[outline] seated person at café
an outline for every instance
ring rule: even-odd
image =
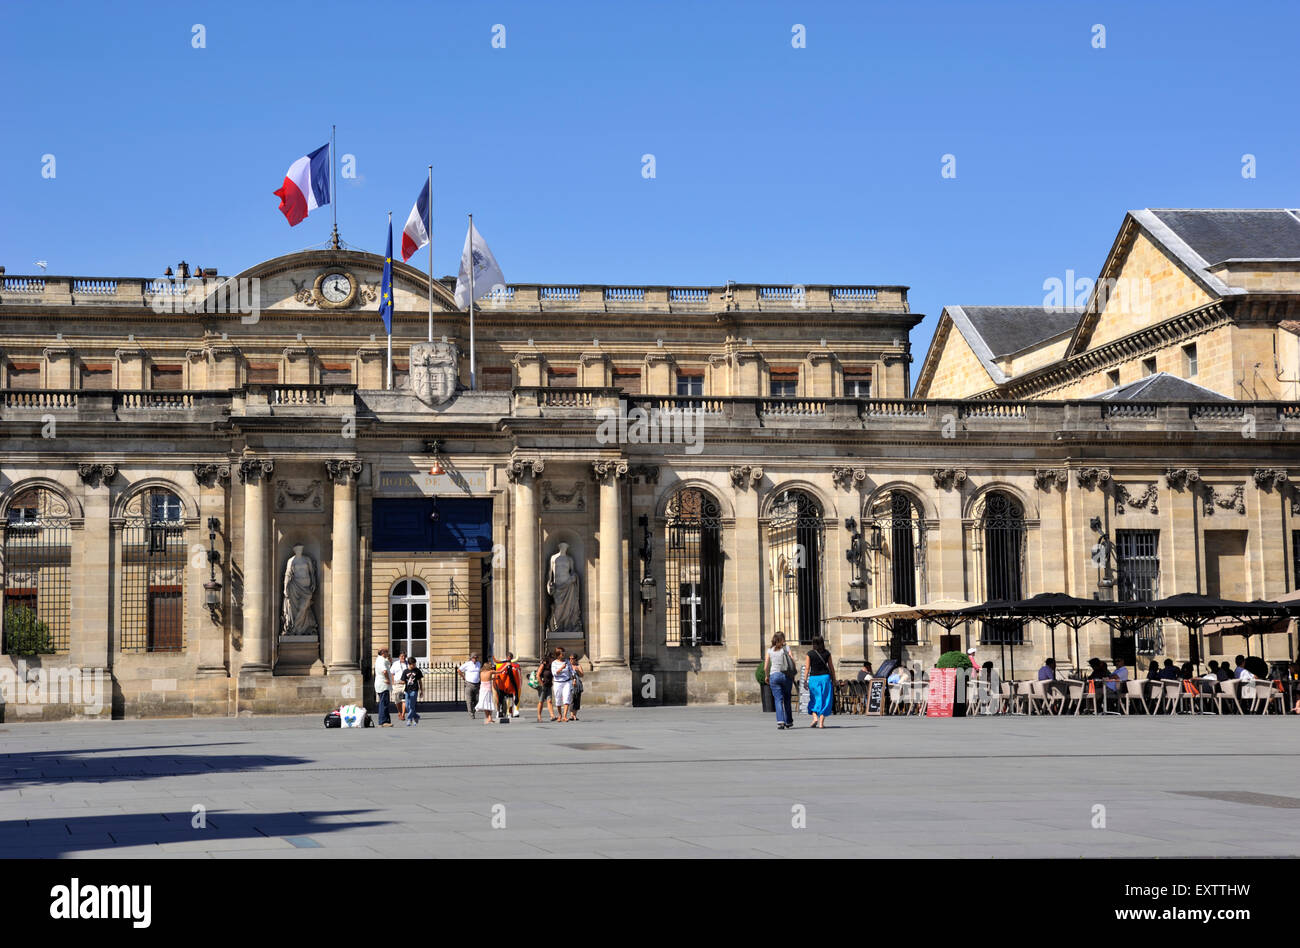
[[[865,660],[857,674],[857,681],[866,681],[873,677],[874,672],[871,663]]]
[[[1108,684],[1108,688],[1112,691],[1119,691],[1118,684],[1129,680],[1129,670],[1126,665],[1124,659],[1120,658],[1116,660],[1116,666],[1113,674],[1110,678],[1114,679]]]
[[[1174,665],[1172,659],[1166,658],[1162,669],[1160,675],[1161,680],[1170,680],[1175,681],[1179,679],[1178,669]]]
[[[1038,671],[1037,680],[1042,681],[1054,680],[1056,676],[1055,659],[1049,657],[1044,660],[1044,664]]]
[[[1160,668],[1158,662],[1153,660],[1150,663],[1148,672],[1146,677],[1148,681],[1155,681],[1160,680]]]
[[[1242,678],[1251,675],[1245,666],[1245,657],[1241,655],[1237,655],[1234,660],[1236,666],[1233,672],[1233,677],[1238,678]]]
[[[1218,681],[1224,681],[1231,680],[1234,676],[1233,670],[1226,660],[1219,663],[1217,674]]]
[[[1189,680],[1195,677],[1194,668],[1190,660],[1183,663],[1180,669],[1180,678],[1184,680]]]
[[[1208,669],[1202,677],[1206,679],[1216,679],[1217,681],[1219,662],[1212,660],[1208,662]]]

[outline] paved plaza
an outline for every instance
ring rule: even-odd
[[[933,857],[1292,856],[1300,852],[1300,758],[1294,717],[1043,718],[1018,716],[947,720],[838,716],[826,730],[780,731],[755,707],[590,708],[579,723],[538,725],[526,716],[504,726],[472,722],[464,712],[427,713],[416,728],[324,730],[319,716],[0,725],[0,855],[8,857],[430,857],[575,855],[605,857]]]

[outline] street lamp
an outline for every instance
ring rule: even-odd
[[[215,540],[220,527],[220,520],[215,517],[209,517],[207,523],[209,534],[209,550],[207,556],[210,568],[210,580],[202,586],[205,590],[205,603],[214,622],[218,621],[218,612],[220,608],[222,584],[215,577],[215,567],[220,562],[221,556],[220,552],[215,549]]]

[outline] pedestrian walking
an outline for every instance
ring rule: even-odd
[[[491,724],[495,706],[494,682],[495,676],[495,665],[492,656],[488,656],[481,666],[478,699],[474,710],[485,714],[484,724]]]
[[[390,691],[392,684],[388,649],[384,648],[378,650],[373,666],[374,684],[378,709],[378,724],[382,727],[388,727],[392,726],[390,719]]]
[[[812,648],[807,654],[806,665],[806,672],[809,694],[809,712],[813,718],[812,727],[824,729],[825,717],[833,712],[834,670],[831,654],[825,647],[823,638],[819,636],[813,639]]]
[[[535,673],[538,683],[537,723],[541,723],[543,706],[547,708],[551,722],[557,721],[556,711],[553,699],[553,675],[550,659],[543,657]]]
[[[522,696],[522,671],[512,652],[507,652],[507,660],[512,669],[516,686],[515,692],[510,699],[510,716],[516,718],[520,717],[520,711],[519,707]]]
[[[558,721],[565,722],[569,720],[569,706],[571,701],[572,667],[565,658],[564,648],[556,647],[551,665],[553,680],[553,698],[558,714]]]
[[[571,713],[570,720],[575,721],[579,720],[577,714],[580,709],[582,695],[585,688],[583,679],[584,675],[580,665],[580,660],[575,656],[570,657],[571,679]]]
[[[415,662],[411,661],[407,665],[402,677],[405,702],[406,722],[407,727],[418,724],[420,717],[418,710],[418,700],[423,674],[421,670]]]
[[[772,637],[771,646],[765,657],[764,666],[764,674],[773,695],[778,730],[792,728],[791,703],[791,688],[795,674],[796,664],[786,645],[784,635],[778,631]]]
[[[469,659],[457,668],[457,675],[466,682],[466,707],[471,719],[476,717],[480,689],[481,667],[478,654],[474,652]]]

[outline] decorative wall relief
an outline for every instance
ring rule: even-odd
[[[1226,485],[1215,486],[1207,483],[1204,486],[1204,498],[1203,513],[1208,516],[1215,515],[1215,507],[1227,510],[1235,510],[1236,513],[1244,515],[1246,511],[1244,500],[1245,484],[1237,484],[1229,493]]]
[[[1115,483],[1114,490],[1116,514],[1123,515],[1127,508],[1147,508],[1151,514],[1158,514],[1158,491],[1157,484],[1153,482],[1148,484],[1142,493],[1135,496],[1126,485]]]
[[[276,492],[275,509],[282,511],[318,511],[322,509],[322,481],[318,479],[308,481],[300,481],[280,480],[276,481]]]
[[[552,481],[543,481],[541,504],[544,509],[550,511],[581,511],[586,509],[585,482],[581,481],[575,481],[569,490],[561,490]]]

